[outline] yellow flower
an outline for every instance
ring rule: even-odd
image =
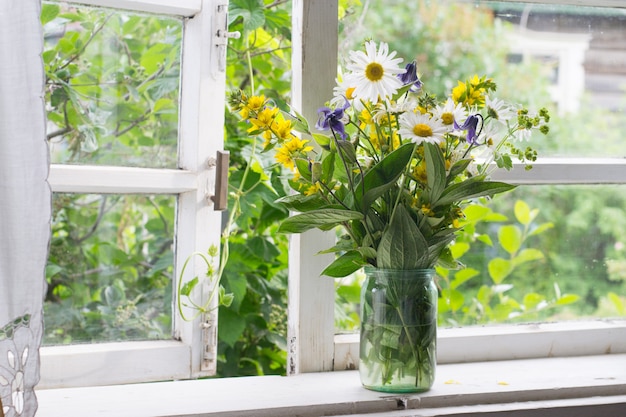
[[[293,160],[294,156],[305,156],[307,152],[310,152],[314,148],[311,146],[305,146],[308,141],[295,137],[294,137],[288,141],[284,142],[283,145],[276,150],[275,158],[277,162],[278,162],[288,169],[295,170],[295,166]]]
[[[427,177],[426,166],[423,160],[420,164],[416,165],[413,169],[413,176],[420,182],[424,184],[428,183],[427,182]]]
[[[276,120],[272,123],[271,128],[272,132],[276,135],[277,139],[281,142],[294,138],[292,131],[291,120]]]
[[[431,209],[429,204],[423,204],[421,208],[421,210],[425,215],[430,217],[434,217],[435,214],[433,210]]]
[[[248,119],[251,112],[254,113],[258,113],[262,108],[265,104],[266,100],[264,95],[259,96],[251,96],[247,101],[244,107],[241,109],[240,114],[243,119]]]
[[[279,110],[278,108],[266,108],[259,112],[256,118],[251,118],[249,121],[253,126],[247,130],[250,132],[257,130],[265,131],[269,129],[273,122]]]
[[[304,192],[305,195],[308,196],[315,194],[319,191],[321,190],[321,185],[320,187],[319,182],[316,183],[308,187]]]
[[[471,106],[476,105],[480,107],[484,106],[485,101],[486,89],[484,85],[491,85],[491,79],[479,78],[476,74],[466,83],[459,81],[457,86],[452,89],[452,97],[455,104],[461,103],[467,106]]]

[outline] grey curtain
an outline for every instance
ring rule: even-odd
[[[42,309],[45,290],[45,267],[50,236],[51,192],[47,180],[49,162],[45,131],[45,111],[43,99],[44,77],[41,53],[43,48],[42,29],[40,23],[41,0],[1,0],[0,5],[0,398],[4,415],[10,417],[35,415],[37,404],[34,388],[39,379],[39,348],[42,336]]]

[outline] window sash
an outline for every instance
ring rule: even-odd
[[[71,3],[75,3],[83,5],[105,7],[126,10],[176,16],[191,17],[200,12],[202,8],[203,0],[62,0]]]
[[[178,195],[175,248],[176,255],[174,277],[178,277],[187,256],[196,251],[205,251],[213,244],[219,245],[221,213],[214,210],[211,199],[215,184],[215,168],[211,163],[212,157],[223,148],[224,100],[214,99],[225,96],[225,73],[219,69],[218,60],[225,49],[216,45],[213,38],[216,9],[228,5],[227,0],[82,0],[74,2],[84,5],[103,6],[125,10],[193,17],[184,21],[181,74],[179,129],[179,169],[164,169],[52,164],[48,180],[54,192],[139,194],[141,193]],[[202,329],[199,318],[193,322],[183,321],[173,308],[174,340],[109,343],[45,347],[41,348],[41,386],[51,387],[114,384],[200,377],[214,374],[216,362],[214,350],[205,349],[205,340],[216,342],[216,313],[209,318],[213,325]],[[188,279],[203,273],[206,268],[200,263],[190,262],[187,267]]]

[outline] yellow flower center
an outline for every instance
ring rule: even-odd
[[[348,100],[352,100],[354,97],[354,95],[355,87],[351,87],[346,89],[346,97]]]
[[[453,124],[454,121],[454,117],[452,113],[446,112],[441,115],[441,118],[444,124],[449,125]]]
[[[429,125],[421,123],[417,124],[413,127],[413,132],[416,136],[423,137],[428,137],[432,135],[433,133],[432,129]]]
[[[383,67],[379,63],[373,62],[369,64],[368,64],[365,71],[365,74],[368,79],[369,80],[373,82],[379,81],[383,77],[384,71]]]

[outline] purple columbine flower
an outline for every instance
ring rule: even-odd
[[[404,85],[412,84],[410,90],[412,92],[418,92],[422,87],[422,83],[417,74],[417,65],[415,61],[413,61],[406,65],[404,73],[398,75],[398,77]]]
[[[481,124],[481,129],[477,132],[478,124],[479,120],[482,122],[482,116],[479,114],[475,114],[469,116],[461,126],[457,124],[456,119],[454,122],[454,128],[460,130],[467,130],[466,140],[469,144],[474,145],[476,144],[476,141],[482,129],[482,123]]]
[[[343,141],[346,139],[348,135],[345,131],[344,120],[344,113],[346,109],[350,107],[350,104],[344,96],[345,102],[344,107],[339,107],[333,110],[327,107],[322,107],[318,109],[319,120],[316,124],[316,129],[321,130],[330,130],[334,133],[338,133]]]

